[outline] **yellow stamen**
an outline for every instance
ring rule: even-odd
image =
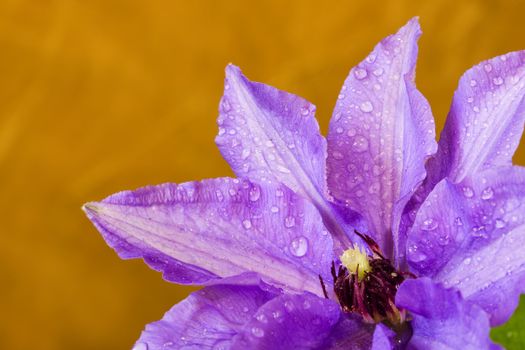
[[[350,273],[358,273],[358,280],[361,281],[365,273],[370,271],[371,269],[367,255],[365,250],[361,251],[358,245],[354,243],[354,248],[348,249],[340,256],[341,263],[345,266]]]

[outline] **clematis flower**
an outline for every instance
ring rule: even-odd
[[[176,184],[164,184],[115,194],[99,202],[86,203],[84,210],[110,246],[124,259],[141,258],[170,282],[205,286],[169,310],[161,320],[147,325],[133,349],[480,349],[499,348],[489,340],[489,328],[504,323],[515,309],[525,284],[525,218],[522,208],[525,202],[525,169],[511,164],[522,133],[525,115],[525,52],[513,52],[481,63],[468,70],[460,80],[439,144],[435,140],[435,127],[429,104],[414,84],[418,37],[421,33],[417,19],[412,19],[395,34],[384,39],[348,76],[339,95],[326,139],[321,135],[314,115],[315,107],[302,98],[247,79],[236,66],[228,65],[218,121],[217,145],[238,178],[222,178]]]

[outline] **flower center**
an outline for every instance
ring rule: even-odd
[[[389,260],[385,258],[378,246],[371,237],[358,233],[369,246],[373,254],[369,256],[355,244],[353,248],[347,250],[340,256],[341,264],[336,270],[336,263],[332,262],[333,289],[344,312],[360,314],[366,323],[376,323],[383,322],[395,329],[400,327],[406,321],[406,311],[395,306],[395,296],[399,286],[410,273],[402,273],[395,269]],[[321,277],[321,284],[326,297],[328,297],[324,283]]]

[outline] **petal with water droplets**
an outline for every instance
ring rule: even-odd
[[[283,185],[256,184],[246,180],[221,178],[180,184],[167,184],[118,193],[100,202],[90,203],[85,206],[86,213],[102,234],[106,241],[123,258],[144,257],[147,263],[158,262],[152,266],[164,272],[166,279],[179,283],[201,284],[212,279],[230,277],[247,272],[256,272],[268,283],[295,291],[305,290],[322,295],[318,277],[319,273],[328,281],[329,267],[333,257],[332,239],[328,234],[315,207]],[[274,207],[279,208],[277,212],[271,211]]]
[[[218,285],[205,288],[192,294],[169,310],[161,320],[148,324],[135,345],[134,350],[145,349],[149,350],[166,349],[230,349],[234,335],[241,331],[243,327],[252,317],[259,307],[271,299],[273,295],[263,291],[255,286],[246,286]]]
[[[246,323],[242,331],[234,339],[231,350],[257,349],[329,349],[333,350],[346,349],[370,349],[372,338],[372,327],[351,319],[341,312],[339,305],[332,300],[320,298],[310,294],[300,295],[282,295],[271,300],[258,309],[250,321]]]
[[[273,183],[282,183],[313,202],[320,212],[326,225],[338,242],[345,246],[349,245],[348,234],[353,230],[344,230],[342,220],[331,209],[326,197],[326,177],[325,173],[326,151],[326,141],[320,133],[318,124],[314,116],[315,106],[297,96],[260,83],[249,81],[236,66],[230,65],[226,68],[226,77],[224,95],[221,101],[218,120],[219,132],[216,138],[216,142],[223,156],[238,176],[249,178],[256,182]]]
[[[421,32],[417,19],[413,19],[394,35],[388,37],[378,44],[369,56],[351,71],[345,82],[331,120],[328,137],[328,184],[330,193],[337,199],[347,203],[367,220],[370,235],[377,241],[389,257],[398,257],[403,250],[404,237],[398,236],[398,226],[402,210],[411,195],[426,176],[424,162],[436,149],[434,123],[428,103],[415,87],[414,80],[417,51],[417,40]]]
[[[467,70],[461,78],[453,99],[451,108],[443,131],[440,138],[439,149],[436,159],[431,162],[431,170],[436,178],[435,183],[445,176],[455,182],[461,182],[465,177],[474,175],[477,171],[496,166],[511,165],[512,157],[519,143],[522,134],[525,117],[525,51],[514,52],[485,61]]]
[[[407,349],[426,349],[431,350],[454,349],[476,350],[481,349],[489,349],[492,344],[489,337],[490,326],[486,313],[480,308],[462,299],[460,293],[453,289],[446,289],[442,286],[434,283],[428,278],[407,279],[400,287],[396,296],[396,304],[410,312],[412,319],[411,323],[413,334],[408,345]]]
[[[525,216],[522,209],[525,204],[525,168],[517,167],[505,167],[486,170],[456,185],[446,178],[438,183],[422,205],[418,212],[413,226],[408,234],[408,261],[413,271],[420,275],[430,276],[447,286],[453,286],[459,290],[466,299],[475,302],[490,314],[492,325],[500,324],[508,319],[518,304],[520,293],[525,292],[525,251],[519,247],[525,246]]]

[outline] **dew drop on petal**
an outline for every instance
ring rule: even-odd
[[[136,343],[132,349],[133,350],[148,350],[149,348],[147,344],[142,342],[138,342],[140,343]]]
[[[272,206],[270,209],[271,212],[273,213],[277,213],[279,210],[280,209],[276,206]]]
[[[467,198],[469,198],[473,197],[474,193],[472,188],[467,186],[465,187],[463,187],[462,192],[463,190],[463,195]]]
[[[282,316],[283,316],[282,312],[279,310],[275,310],[272,314],[273,318],[279,323],[282,323],[284,320]]]
[[[498,76],[498,77],[493,78],[493,83],[498,86],[503,84],[503,80],[502,78]]]
[[[256,316],[256,318],[259,322],[264,323],[268,323],[268,320],[265,314],[260,314]]]
[[[288,301],[285,301],[284,305],[287,311],[290,312],[294,310],[295,308],[293,304],[290,300],[286,300]]]
[[[472,260],[471,258],[468,258],[464,259],[463,263],[466,265],[470,265],[472,261]]]
[[[495,222],[495,227],[498,228],[504,228],[506,226],[505,221],[504,221],[500,219],[496,219]]]
[[[487,72],[491,72],[493,67],[492,66],[490,63],[488,63],[484,65],[484,70]]]
[[[250,190],[249,195],[249,197],[250,201],[254,202],[258,200],[259,199],[261,194],[260,191],[259,187],[254,187]]]
[[[429,231],[435,230],[438,226],[438,222],[435,220],[431,218],[424,220],[421,227],[422,230]]]
[[[244,219],[242,223],[244,228],[246,229],[250,229],[252,226],[252,224],[250,220],[248,219]]]
[[[484,200],[487,200],[493,197],[494,193],[493,189],[490,187],[488,187],[484,189],[481,194],[481,198]]]
[[[306,237],[299,237],[295,239],[290,243],[290,251],[293,255],[297,257],[301,257],[305,255],[307,253],[308,247],[308,242]]]
[[[304,107],[302,107],[301,110],[301,115],[306,116],[308,115],[310,111],[309,110],[308,108]]]
[[[366,151],[368,148],[368,141],[364,136],[358,135],[354,138],[352,145],[352,149],[356,152],[360,153]]]
[[[332,153],[332,157],[337,160],[340,160],[344,158],[343,154],[342,153],[338,151],[335,151]]]
[[[356,79],[361,80],[367,77],[367,72],[366,70],[361,68],[357,68],[356,70],[355,68],[354,74],[356,78]]]
[[[249,157],[251,153],[250,149],[243,149],[241,154],[241,158],[244,160],[248,158]]]
[[[293,216],[289,216],[285,218],[284,222],[284,226],[288,228],[294,227],[295,225],[295,218]]]
[[[380,68],[375,69],[373,72],[374,75],[379,77],[380,76],[382,75],[384,71],[383,68],[379,67]]]
[[[263,337],[265,333],[263,329],[257,327],[253,327],[251,330],[251,331],[253,335],[254,336],[259,338]]]
[[[473,80],[470,81],[470,85],[471,87],[475,87],[477,85],[477,81],[473,79]]]
[[[370,101],[366,101],[360,104],[360,110],[367,113],[372,111],[373,110],[373,106],[371,102]]]

